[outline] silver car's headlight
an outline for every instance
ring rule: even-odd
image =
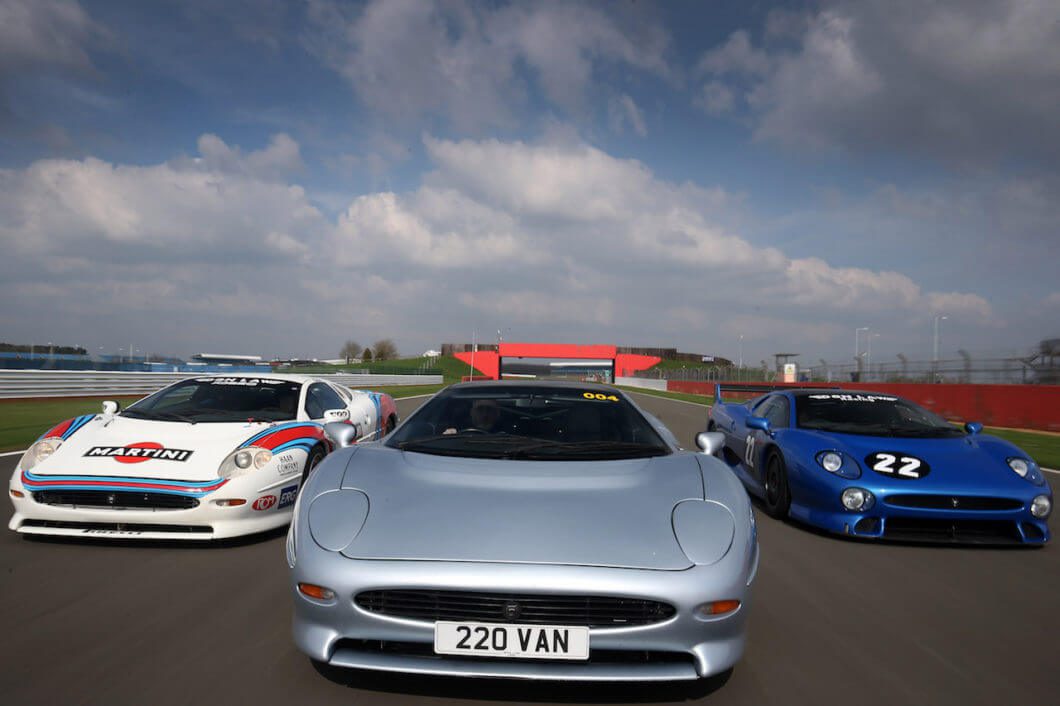
[[[61,445],[63,440],[60,438],[46,438],[38,441],[29,447],[20,460],[19,465],[24,472],[29,470],[53,454],[57,448]]]
[[[1019,476],[1037,485],[1041,485],[1045,482],[1040,470],[1035,462],[1029,459],[1018,457],[1011,457],[1006,460],[1009,468]]]
[[[272,460],[273,455],[270,450],[252,446],[234,450],[222,463],[218,472],[218,476],[224,478],[234,478],[262,468]]]

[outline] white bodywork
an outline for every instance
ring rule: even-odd
[[[379,393],[356,391],[320,379],[285,375],[255,376],[251,374],[224,378],[292,382],[301,384],[297,418],[288,421],[190,422],[137,418],[106,414],[86,415],[57,426],[43,436],[59,444],[51,455],[25,470],[25,457],[17,464],[8,486],[15,511],[8,528],[22,533],[152,539],[219,539],[269,530],[288,524],[310,454],[328,453],[333,445],[324,432],[323,423],[345,415],[329,411],[328,419],[307,399],[312,385],[325,385],[343,401],[358,441],[378,439],[387,425],[380,412],[394,410],[392,399]],[[220,475],[221,464],[240,447],[269,450],[272,458],[264,465],[227,478]],[[196,376],[205,381],[215,376]],[[310,410],[321,414],[313,419]]]

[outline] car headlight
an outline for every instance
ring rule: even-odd
[[[1036,518],[1041,519],[1047,518],[1051,511],[1051,500],[1049,496],[1043,495],[1039,495],[1033,499],[1030,510],[1032,515]]]
[[[861,474],[861,469],[858,463],[840,452],[832,450],[829,450],[820,452],[816,455],[816,459],[819,465],[824,469],[829,472],[842,477],[852,479],[859,478]]]
[[[844,490],[841,495],[841,501],[845,509],[852,511],[868,511],[874,504],[874,497],[872,493],[862,488],[852,487]]]
[[[1032,460],[1020,457],[1012,457],[1007,459],[1007,463],[1011,470],[1021,477],[1037,485],[1042,485],[1044,482],[1044,478],[1037,464]]]
[[[218,477],[229,478],[237,477],[262,468],[272,460],[273,455],[270,450],[257,447],[247,447],[234,450],[222,463],[218,472]]]
[[[29,447],[20,460],[19,465],[24,472],[29,470],[53,454],[62,442],[62,438],[48,438],[37,441]]]

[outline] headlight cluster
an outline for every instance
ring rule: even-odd
[[[1040,485],[1044,484],[1044,478],[1037,464],[1032,460],[1019,457],[1012,457],[1007,459],[1007,463],[1011,470],[1021,477],[1036,485]]]
[[[53,454],[62,442],[62,438],[46,438],[38,441],[31,445],[23,455],[19,463],[20,467],[24,472],[29,470]]]
[[[845,509],[856,512],[867,511],[874,505],[875,499],[872,493],[862,488],[852,487],[844,490],[841,495],[841,501]]]
[[[1051,511],[1051,500],[1049,496],[1043,495],[1039,495],[1033,499],[1030,510],[1032,515],[1036,518],[1041,519],[1047,518]]]
[[[273,455],[270,450],[257,447],[247,447],[235,450],[223,461],[218,472],[219,477],[226,478],[237,477],[262,468],[272,460]]]
[[[830,450],[820,452],[816,455],[816,459],[819,465],[827,471],[836,475],[846,478],[855,479],[860,477],[861,473],[860,465],[853,459],[846,456],[839,451]]]

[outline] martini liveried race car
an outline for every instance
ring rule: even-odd
[[[8,527],[20,533],[153,539],[220,539],[268,530],[289,523],[297,492],[311,470],[333,449],[337,437],[345,443],[381,438],[398,424],[396,405],[390,396],[377,392],[357,391],[320,379],[287,375],[249,376],[199,376],[174,383],[120,411],[115,402],[103,402],[103,413],[80,416],[51,428],[24,453],[10,480],[9,491],[15,510]]]
[[[336,667],[442,675],[560,680],[646,681],[696,679],[729,670],[743,653],[753,583],[759,556],[753,515],[747,494],[724,464],[709,455],[722,445],[721,434],[700,433],[696,441],[702,453],[684,452],[668,429],[614,388],[577,383],[509,382],[455,384],[431,398],[383,442],[336,450],[314,473],[298,499],[288,538],[296,645],[312,659]]]
[[[1026,452],[1002,439],[980,433],[983,425],[971,422],[959,428],[914,403],[892,395],[827,389],[779,389],[745,403],[723,403],[720,386],[715,389],[715,403],[708,414],[708,429],[725,433],[726,440],[720,456],[736,473],[750,493],[761,498],[768,513],[777,518],[792,517],[828,531],[857,537],[939,542],[1044,544],[1051,538],[1047,522],[1053,495],[1040,468]]]

